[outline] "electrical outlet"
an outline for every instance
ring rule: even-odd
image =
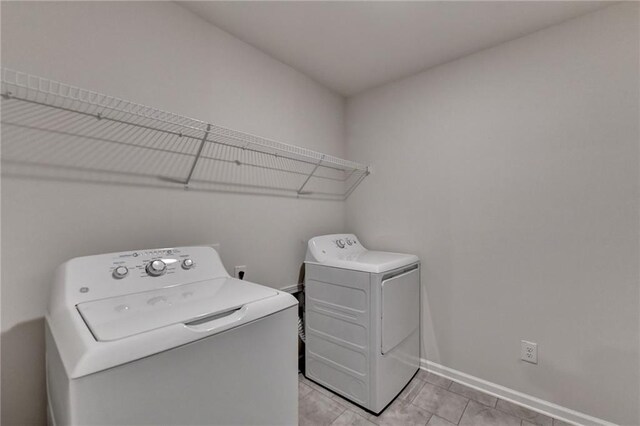
[[[521,340],[521,359],[529,363],[538,364],[537,343]]]
[[[246,265],[242,265],[238,266],[235,266],[234,269],[234,277],[242,280],[245,278],[246,273],[246,269],[247,269]]]

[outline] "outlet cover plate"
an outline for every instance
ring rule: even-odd
[[[531,363],[536,364],[538,363],[538,356],[537,343],[524,340],[521,340],[521,360]]]

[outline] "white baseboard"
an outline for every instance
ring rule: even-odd
[[[421,369],[425,370],[499,398],[519,405],[554,418],[576,425],[595,426],[616,426],[615,424],[580,412],[563,407],[558,405],[485,380],[450,368],[425,359],[421,359],[420,364]]]

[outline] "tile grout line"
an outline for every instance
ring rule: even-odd
[[[410,401],[407,401],[408,403],[412,405],[416,406],[418,405],[413,404],[413,402],[417,397],[420,392],[421,392],[424,387],[426,382],[421,380],[422,379],[417,379],[419,380],[423,383],[422,384],[419,389]]]
[[[425,380],[417,379],[422,381],[423,385],[413,398],[408,404],[413,406],[432,415],[430,417],[437,416],[437,414],[427,410],[417,404],[413,404],[414,399],[415,400],[422,389],[427,383],[433,386],[444,390],[453,394],[461,397],[467,400],[465,407],[462,412],[461,416],[455,424],[458,425],[462,418],[468,406],[471,399],[463,395],[461,395],[449,390],[448,387],[452,386],[454,382],[453,381],[446,387],[441,386],[437,384]]]
[[[455,382],[453,380],[447,389],[450,392],[476,402],[487,407],[497,409],[504,413],[509,414],[497,408],[497,403],[500,398],[488,394],[482,391],[471,388],[461,383]],[[496,399],[493,405],[487,405],[480,401],[462,394],[451,389],[451,388],[455,383],[487,396],[494,398]]]
[[[524,422],[526,421],[536,425],[538,424],[534,422],[518,416],[512,413],[509,413],[505,411],[498,408],[497,406],[497,402],[502,399],[498,398],[497,397],[496,403],[494,409],[504,414],[506,414],[516,418],[520,419],[521,426],[524,426]],[[554,418],[550,417],[552,421],[550,426],[553,426],[553,422]],[[545,414],[535,412],[537,413],[535,414],[540,414],[544,415]]]
[[[342,409],[338,414],[336,418],[330,423],[330,426],[334,424],[337,419],[344,414],[347,410],[345,406],[334,400],[332,396],[327,395],[311,386],[308,386],[311,388],[311,392],[310,392],[301,399],[305,399],[315,392],[316,393],[320,396],[323,396],[327,398],[331,401],[335,403],[338,407]]]
[[[345,412],[349,411],[351,410],[345,409],[333,420],[329,426],[331,426],[335,424],[338,420]],[[356,414],[354,415],[358,416],[358,414],[354,412],[351,413]]]
[[[497,407],[497,404],[501,398],[497,398],[495,409],[503,413],[520,419],[522,425],[525,420],[531,423],[536,424],[538,424],[534,422],[526,419],[518,416],[512,413],[509,413]],[[551,421],[551,426],[553,426],[553,422],[554,418],[541,413],[535,412],[534,410],[534,413],[545,416],[551,418],[552,422]]]
[[[459,418],[457,423],[455,424],[458,425],[460,424],[460,422],[464,416],[464,414],[466,411],[468,407],[471,400],[469,399],[468,399],[464,409],[462,413],[461,414],[460,418]]]

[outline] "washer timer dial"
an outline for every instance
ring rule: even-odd
[[[162,275],[166,272],[166,267],[167,269],[166,263],[161,260],[154,260],[150,262],[149,262],[146,267],[146,272],[150,275],[156,277]]]

